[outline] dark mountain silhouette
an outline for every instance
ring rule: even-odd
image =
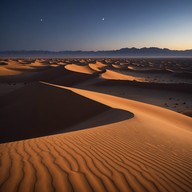
[[[52,51],[24,51],[0,51],[0,57],[19,57],[17,58],[26,57],[41,57],[50,58],[59,57],[57,58],[64,57],[192,57],[192,49],[190,50],[172,50],[164,48],[164,49],[159,48],[155,47],[145,48],[147,47],[142,48],[138,48],[132,47],[134,48],[124,48],[117,50],[94,51],[60,51],[56,52]]]

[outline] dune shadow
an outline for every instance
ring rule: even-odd
[[[65,89],[62,89],[40,83],[32,83],[34,84],[27,85],[10,93],[0,97],[0,124],[1,126],[0,143],[15,141],[60,133],[61,133],[98,126],[105,125],[121,121],[127,119],[132,118],[133,114],[129,112],[117,109],[113,109],[103,104],[87,98]]]
[[[30,83],[40,81],[45,81],[50,83],[54,83],[59,85],[68,86],[73,86],[82,82],[84,82],[95,78],[99,76],[96,74],[87,74],[79,73],[72,71],[70,71],[66,69],[62,66],[53,67],[49,66],[44,66],[42,67],[35,67],[32,69],[15,69],[15,71],[19,71],[23,73],[21,74],[13,75],[9,76],[11,75],[0,76],[0,81],[1,83],[14,82],[19,83],[26,82]]]
[[[0,66],[4,66],[8,65],[8,63],[4,61],[0,61]]]
[[[111,108],[106,111],[91,118],[79,123],[80,124],[74,125],[72,126],[67,128],[67,130],[61,130],[57,133],[61,133],[75,131],[86,129],[94,128],[102,126],[110,125],[111,124],[118,123],[122,121],[130,119],[134,117],[134,114],[128,111],[123,110],[121,109]]]

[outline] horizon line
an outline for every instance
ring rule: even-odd
[[[39,52],[37,51],[50,52],[56,52],[54,53],[63,52],[79,52],[77,51],[86,52],[93,52],[108,51],[117,51],[123,49],[143,49],[147,48],[145,49],[155,48],[163,50],[178,51],[191,51],[192,49],[192,48],[190,49],[174,49],[164,48],[156,47],[152,46],[154,47],[143,47],[139,48],[135,47],[125,47],[117,49],[113,49],[97,50],[62,50],[58,51],[52,50],[34,49],[29,49],[23,50],[25,49],[15,50],[0,50],[0,52],[13,52],[11,51],[19,52],[24,51],[22,52],[26,51],[27,52],[34,51]]]

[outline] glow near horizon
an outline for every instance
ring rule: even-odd
[[[89,44],[86,44],[86,41],[84,41],[84,38],[80,39],[76,39],[77,44],[84,44],[85,48],[83,49],[77,45],[75,49],[72,46],[70,50],[82,50],[87,51],[110,50],[114,50],[127,47],[131,48],[132,47],[140,48],[147,47],[153,47],[166,48],[174,50],[185,50],[192,49],[192,25],[190,25],[192,17],[183,18],[178,16],[178,18],[171,18],[163,23],[156,22],[158,23],[146,27],[145,25],[139,27],[139,28],[135,27],[134,29],[129,29],[132,27],[119,26],[119,28],[112,27],[110,28],[111,32],[105,35],[105,30],[101,28],[99,31],[92,32],[92,36],[87,39],[93,42],[91,49]],[[58,52],[62,49],[57,49]],[[106,26],[107,26],[107,21],[105,22]],[[94,38],[94,34],[95,36],[97,38]]]
[[[20,4],[10,0],[10,3],[5,2],[2,7],[0,23],[2,27],[0,34],[0,50],[48,50],[52,51],[73,50],[95,51],[100,50],[114,50],[127,47],[134,47],[138,48],[147,47],[156,47],[183,50],[188,49],[192,49],[192,0],[186,0],[180,1],[178,0],[166,0],[158,1],[146,0],[145,3],[140,0],[135,0],[103,1],[99,0],[96,2],[84,0],[80,3],[75,0],[67,1],[58,1],[57,4],[50,0],[45,1],[39,0],[38,5],[32,1],[27,2],[23,0],[20,0]],[[36,14],[32,11],[36,8]],[[58,11],[53,12],[53,8]],[[105,18],[104,22],[101,18]],[[95,7],[95,9],[90,8]]]

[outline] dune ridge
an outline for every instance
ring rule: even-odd
[[[93,100],[104,104],[113,108],[118,108],[124,110],[130,111],[135,114],[133,115],[145,116],[143,117],[148,116],[148,118],[154,119],[155,117],[155,120],[163,118],[162,120],[164,120],[161,122],[168,122],[174,126],[172,127],[179,127],[179,121],[182,123],[181,126],[192,131],[191,125],[192,121],[192,119],[183,115],[160,107],[147,104],[131,100],[105,94],[81,89],[68,87],[52,84],[51,83],[41,82],[44,84],[55,86],[59,88],[66,89],[70,90],[76,93]],[[173,121],[173,123],[169,122]]]
[[[104,68],[105,70],[105,67],[107,67],[107,65],[102,63],[103,62],[96,61],[96,63],[90,63],[89,66],[90,68],[97,72],[101,72]]]
[[[191,139],[192,133],[191,127],[192,119],[185,116],[165,109],[161,112],[161,108],[108,95],[89,91],[48,84],[50,86],[56,86],[62,89],[68,89],[86,97],[109,106],[133,112],[135,116],[131,119],[89,129],[79,131],[33,139],[2,144],[0,145],[1,159],[1,164],[0,181],[0,190],[5,191],[11,191],[15,190],[24,192],[27,187],[32,191],[190,191],[192,187],[191,177],[192,179],[192,143]]]
[[[1,132],[0,138],[0,142],[6,142],[14,140],[17,140],[52,134],[62,129],[65,132],[70,125],[76,124],[84,120],[104,112],[112,108],[94,101],[84,97],[69,90],[65,89],[59,89],[59,88],[40,83],[36,83],[27,86],[15,91],[0,99],[0,117],[1,115],[0,123],[2,127]]]
[[[66,69],[72,71],[80,73],[91,74],[95,73],[94,72],[94,70],[92,70],[89,66],[85,65],[86,66],[74,64],[69,64],[65,66]]]
[[[172,104],[179,109],[180,105],[185,109],[190,109],[190,92],[191,82],[189,78],[180,77],[176,78],[175,74],[179,71],[183,74],[191,71],[190,60],[138,59],[16,59],[12,60],[4,60],[0,68],[0,85],[4,92],[0,90],[0,124],[1,128],[0,141],[0,191],[5,192],[20,191],[18,192],[66,191],[87,192],[92,191],[153,192],[191,192],[192,186],[192,118],[165,108],[156,106],[159,98],[168,105]],[[143,102],[135,101],[138,94],[143,98]],[[154,99],[154,105],[146,104],[150,99]],[[149,72],[158,69],[159,73],[150,74]],[[172,70],[171,73],[163,74],[167,70]],[[162,81],[161,75],[165,75],[166,79]],[[145,95],[142,90],[150,91]],[[7,67],[13,74],[8,74]],[[135,74],[132,69],[138,70]],[[156,91],[150,92],[153,88]],[[161,94],[157,98],[156,94]],[[131,88],[135,88],[135,92]],[[169,93],[165,92],[169,89]]]

